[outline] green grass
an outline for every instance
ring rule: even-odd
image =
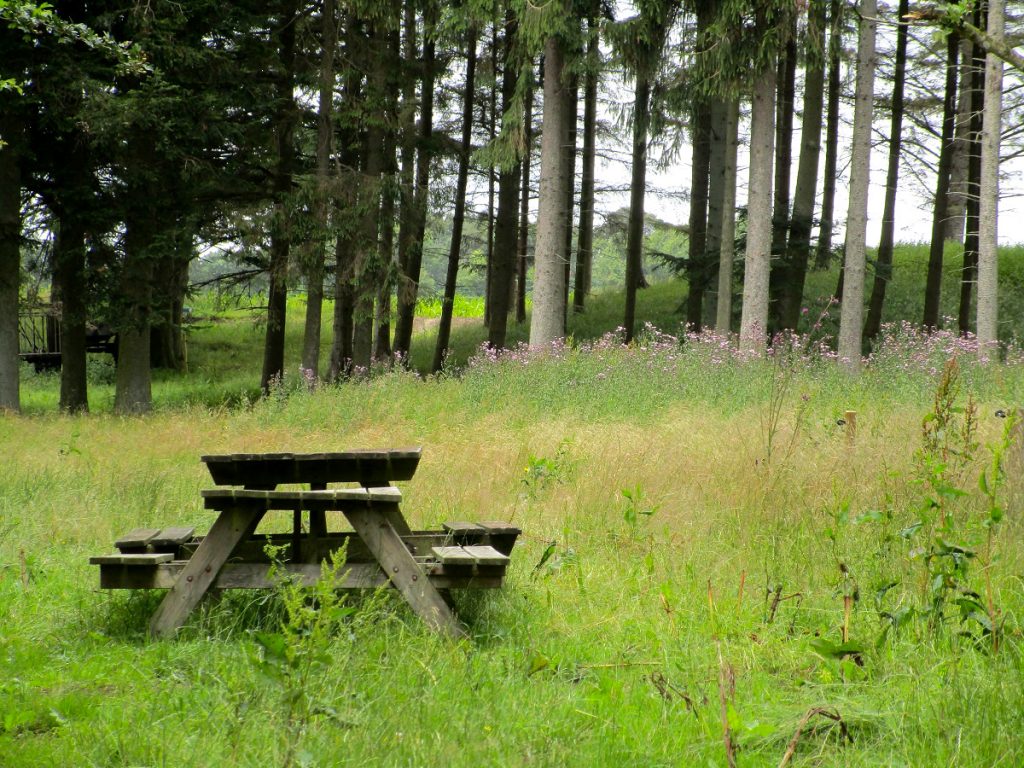
[[[267,400],[248,399],[258,375],[261,328],[244,313],[227,320],[206,310],[189,336],[189,374],[157,376],[155,414],[131,420],[109,415],[110,384],[92,386],[93,416],[56,416],[54,382],[42,376],[26,381],[27,414],[0,416],[0,766],[87,766],[437,765],[654,766],[725,765],[718,680],[733,678],[729,720],[740,766],[778,766],[803,714],[817,706],[838,712],[854,741],[846,744],[831,721],[812,721],[799,741],[792,766],[1009,766],[1024,763],[1021,617],[1024,613],[1020,446],[1016,446],[1004,495],[1008,514],[996,532],[996,558],[972,565],[970,587],[984,594],[986,571],[1006,628],[999,654],[971,645],[955,616],[940,633],[917,621],[886,637],[875,595],[893,580],[884,607],[916,605],[922,574],[901,535],[926,499],[916,462],[923,416],[931,410],[942,349],[887,358],[853,381],[825,362],[807,362],[788,372],[767,362],[738,363],[706,346],[573,349],[546,359],[515,357],[427,380],[404,372],[308,392],[292,376]],[[289,717],[289,684],[267,674],[255,633],[276,629],[282,613],[280,596],[236,592],[198,612],[175,641],[149,642],[143,633],[159,594],[98,591],[88,556],[111,551],[113,538],[135,526],[210,525],[198,492],[211,483],[197,457],[210,452],[315,451],[423,444],[417,477],[403,485],[403,507],[414,526],[434,527],[446,519],[511,519],[523,527],[504,590],[488,594],[455,594],[471,639],[456,643],[432,635],[389,593],[351,598],[354,613],[318,648],[328,654],[301,692],[315,713],[299,724]],[[1024,399],[1024,372],[1018,364],[981,370],[965,363],[965,382],[978,399],[979,443],[996,443],[1004,422],[993,414]],[[598,337],[615,326],[616,297],[599,295],[573,326],[577,340]],[[641,293],[641,316],[670,329],[681,288],[668,283]],[[863,667],[820,656],[821,641],[838,643],[848,585],[857,585],[849,631]],[[955,502],[963,528],[979,531],[977,477],[987,453],[956,478],[969,495]],[[850,409],[858,411],[857,439],[851,445],[836,420]],[[301,305],[293,303],[288,347],[296,349]],[[459,342],[468,355],[481,331],[466,324]],[[770,614],[768,590],[778,586],[787,598]],[[892,515],[884,524],[869,522],[875,509]],[[94,382],[110,375],[96,364]]]

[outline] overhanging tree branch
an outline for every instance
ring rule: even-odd
[[[905,21],[912,22],[916,21],[933,22],[949,31],[959,33],[987,52],[993,54],[1019,71],[1024,73],[1024,57],[1003,40],[996,39],[983,30],[970,23],[967,16],[959,5],[951,5],[945,9],[932,6],[923,8],[912,12],[903,17]]]

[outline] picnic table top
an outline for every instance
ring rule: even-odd
[[[215,483],[219,485],[236,485],[270,487],[282,484],[307,483],[357,482],[365,486],[382,486],[391,482],[412,479],[421,457],[421,446],[390,450],[357,450],[321,453],[247,453],[204,455],[200,458],[207,466]]]

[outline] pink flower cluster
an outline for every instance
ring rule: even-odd
[[[648,369],[669,372],[681,364],[705,366],[724,366],[762,361],[806,368],[837,362],[839,358],[829,338],[820,336],[816,328],[806,334],[789,331],[777,333],[762,350],[742,349],[736,334],[686,328],[676,336],[646,322],[631,344],[624,344],[625,331],[621,326],[595,340],[569,344],[564,340],[557,340],[539,350],[522,343],[510,349],[500,350],[482,345],[468,363],[468,369],[478,369],[493,365],[525,366],[545,361],[560,361],[571,355],[587,357],[606,366],[639,363]],[[981,350],[974,335],[960,336],[949,330],[926,330],[905,321],[884,325],[871,353],[863,361],[866,369],[937,374],[949,358],[953,357],[985,363],[1000,358],[1000,348]],[[1024,365],[1024,350],[1016,342],[1003,346],[1003,358],[1008,365]],[[603,381],[613,369],[606,367],[596,378]]]

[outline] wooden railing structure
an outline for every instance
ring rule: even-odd
[[[31,364],[38,370],[60,368],[62,359],[61,340],[61,308],[59,304],[36,303],[23,307],[19,314],[19,355],[21,359]],[[109,353],[117,360],[117,334],[111,329],[87,323],[86,330],[86,352]]]

